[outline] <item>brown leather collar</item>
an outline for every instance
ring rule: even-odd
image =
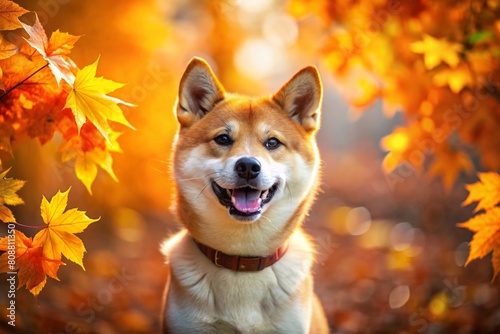
[[[286,252],[288,248],[288,243],[286,243],[276,250],[273,254],[263,257],[253,257],[233,255],[229,255],[217,250],[216,250],[193,239],[200,250],[209,260],[217,266],[226,268],[235,271],[249,272],[254,271],[259,271],[272,265],[278,261]]]

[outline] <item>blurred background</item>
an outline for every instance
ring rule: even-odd
[[[17,221],[29,225],[41,225],[40,202],[42,195],[49,197],[72,186],[68,207],[87,211],[87,216],[102,218],[79,235],[86,247],[85,272],[69,261],[59,271],[60,282],[50,279],[37,300],[25,289],[17,291],[16,331],[2,322],[0,331],[26,333],[158,333],[161,296],[166,275],[158,244],[179,228],[169,212],[171,179],[168,165],[172,141],[177,125],[172,111],[182,73],[191,56],[206,58],[227,90],[250,95],[271,94],[301,68],[312,63],[320,69],[324,86],[323,119],[318,137],[323,163],[322,191],[304,227],[315,237],[320,257],[315,267],[316,287],[334,333],[500,333],[500,305],[498,280],[492,282],[491,257],[465,265],[472,233],[455,225],[472,217],[473,207],[460,206],[468,194],[463,185],[477,181],[469,167],[457,172],[451,185],[426,172],[428,165],[405,165],[392,171],[382,167],[386,152],[380,141],[398,127],[408,123],[409,103],[396,106],[391,99],[422,90],[422,55],[405,51],[390,53],[392,37],[400,33],[400,40],[421,40],[428,24],[449,32],[464,21],[473,2],[438,2],[441,9],[449,6],[449,12],[440,24],[440,13],[431,2],[378,0],[373,2],[257,0],[129,0],[125,1],[15,0],[19,5],[37,14],[47,33],[58,30],[81,36],[70,56],[81,69],[101,56],[97,75],[128,84],[113,95],[138,106],[124,109],[124,114],[137,131],[116,127],[123,133],[119,140],[124,153],[113,153],[113,167],[119,183],[100,169],[90,195],[74,174],[74,165],[60,163],[59,135],[44,145],[30,139],[15,147],[13,157],[3,166],[13,166],[9,176],[29,181],[18,193],[26,204],[12,208]],[[403,83],[397,85],[392,96],[379,94],[389,84],[373,74],[403,68],[400,57],[412,57]],[[344,35],[351,35],[348,52],[335,56]],[[468,147],[473,164],[482,168],[477,153]],[[498,2],[486,1],[493,14],[498,15]],[[1,313],[5,313],[6,293],[0,293]],[[362,52],[374,67],[358,62]],[[496,62],[487,72],[498,75]],[[498,103],[492,109],[498,120]],[[393,26],[402,21],[410,27]],[[496,158],[499,147],[490,153]],[[366,35],[370,43],[358,39]],[[372,64],[385,65],[383,71]]]

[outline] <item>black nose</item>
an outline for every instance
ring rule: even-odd
[[[259,174],[261,169],[261,165],[259,161],[255,158],[249,157],[245,157],[238,159],[235,165],[235,170],[240,178],[248,179],[252,179],[256,178]]]

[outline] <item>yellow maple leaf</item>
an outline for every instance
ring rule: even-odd
[[[493,172],[487,172],[483,173],[477,173],[480,181],[473,184],[466,185],[466,188],[469,192],[469,194],[462,204],[463,206],[468,205],[474,202],[478,202],[478,204],[474,211],[476,212],[482,209],[488,210],[495,207],[500,201],[500,174]]]
[[[400,163],[407,159],[407,152],[411,144],[413,132],[411,128],[398,127],[390,134],[382,138],[380,143],[383,150],[390,152],[385,156],[382,164],[385,171],[390,172],[396,168]]]
[[[411,51],[424,55],[424,62],[427,69],[431,69],[444,62],[453,68],[459,64],[460,60],[459,54],[463,51],[463,46],[462,44],[450,42],[445,39],[437,39],[429,35],[425,34],[422,41],[418,41],[411,44]]]
[[[0,174],[0,219],[4,222],[14,222],[16,221],[10,209],[4,206],[4,204],[11,205],[16,206],[14,205],[24,204],[23,200],[17,195],[17,191],[25,185],[26,181],[18,180],[9,178],[5,178],[6,174],[10,171],[10,167],[9,169],[1,173]]]
[[[113,97],[105,95],[123,86],[124,85],[101,77],[95,77],[99,58],[92,64],[85,67],[77,72],[73,90],[69,93],[65,107],[71,109],[74,115],[77,126],[79,131],[87,120],[94,124],[104,137],[111,143],[109,136],[111,130],[108,124],[108,120],[122,124],[135,129],[126,119],[118,105],[121,104],[133,107],[134,105]]]
[[[15,3],[11,1],[2,0],[0,3],[0,31],[7,30],[13,30],[22,26],[17,18],[29,11],[21,7]]]
[[[34,238],[33,243],[43,248],[43,253],[47,258],[59,260],[62,254],[68,259],[78,264],[84,269],[82,260],[85,249],[84,245],[81,239],[73,234],[79,233],[86,229],[88,225],[101,219],[92,219],[87,217],[84,211],[80,211],[76,209],[72,209],[65,211],[67,205],[68,195],[71,188],[64,192],[59,192],[53,196],[50,202],[43,196],[41,206],[41,215],[47,227],[37,233]]]
[[[446,68],[441,70],[433,77],[433,81],[436,85],[441,86],[449,86],[452,92],[457,93],[461,91],[464,87],[473,85],[473,80],[469,68],[463,63],[455,68]]]
[[[495,207],[482,214],[477,215],[465,222],[457,225],[460,227],[467,228],[475,233],[470,244],[470,252],[467,260],[466,265],[473,260],[482,258],[492,251],[494,251],[495,259],[498,260],[498,254],[500,246],[500,207]],[[494,268],[494,276],[496,276],[500,270],[499,261],[493,262]]]
[[[15,233],[0,239],[0,251],[6,251],[0,257],[0,272],[12,272],[18,269],[18,289],[25,285],[28,290],[35,296],[39,294],[46,282],[46,274],[58,281],[57,272],[60,266],[64,263],[59,260],[49,259],[43,254],[42,247],[34,245],[32,239],[25,236],[21,231],[15,230]],[[9,255],[7,252],[9,249],[9,245],[14,245],[15,263],[9,263]]]

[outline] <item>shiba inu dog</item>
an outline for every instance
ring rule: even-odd
[[[319,160],[315,137],[320,124],[320,106],[322,98],[322,87],[318,71],[313,66],[302,69],[271,97],[253,98],[227,93],[207,63],[199,58],[192,58],[180,82],[179,94],[175,110],[180,127],[176,137],[172,162],[175,181],[175,212],[184,229],[164,242],[162,250],[166,257],[170,273],[164,297],[163,323],[164,333],[328,333],[328,325],[321,305],[313,290],[313,278],[310,270],[314,260],[313,245],[300,226],[314,199],[318,183]]]

